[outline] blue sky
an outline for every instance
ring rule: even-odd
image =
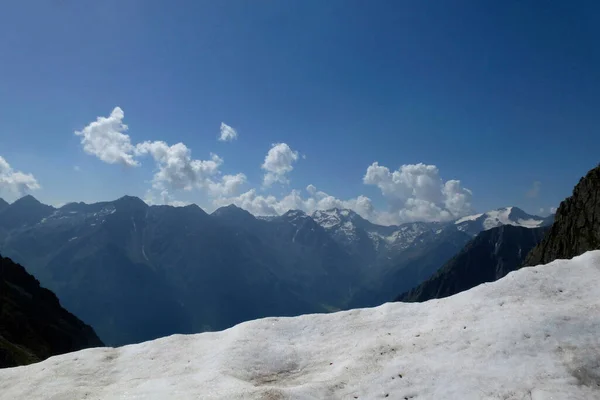
[[[154,203],[194,202],[209,210],[231,201],[256,213],[282,212],[287,206],[311,209],[335,205],[351,207],[373,220],[388,223],[420,219],[447,219],[466,213],[515,204],[534,214],[558,205],[584,173],[598,163],[600,111],[600,6],[593,2],[508,2],[300,1],[82,1],[11,1],[0,6],[0,152],[0,192],[8,201],[27,191],[46,203],[109,200],[131,193]],[[107,158],[118,135],[126,135],[131,145],[116,149],[130,155],[135,166]],[[125,115],[90,130],[87,151],[81,132],[99,117],[109,118],[115,107]],[[237,140],[218,141],[222,122],[236,130]]]

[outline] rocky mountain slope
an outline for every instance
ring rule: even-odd
[[[436,298],[447,297],[469,289],[483,283],[496,281],[510,272],[520,268],[526,256],[542,239],[549,227],[535,228],[531,229],[518,226],[503,225],[480,233],[473,239],[455,256],[447,262],[434,275],[418,286],[399,296],[396,300],[406,302],[421,302]]]
[[[589,171],[579,182],[575,187],[572,195],[561,203],[555,215],[554,222],[548,234],[540,244],[528,255],[525,264],[530,266],[545,263],[557,259],[567,259],[591,250],[600,249],[600,165]]]
[[[122,398],[165,399],[409,399],[417,400],[442,399],[570,399],[593,400],[600,396],[599,346],[600,316],[597,309],[600,280],[600,250],[567,261],[561,260],[542,267],[526,268],[510,273],[499,281],[478,287],[449,298],[417,304],[389,303],[376,308],[290,318],[268,318],[244,323],[222,332],[172,336],[141,344],[117,348],[91,349],[55,357],[44,362],[21,368],[0,370],[0,399],[110,399]]]
[[[0,256],[0,368],[24,365],[43,360],[49,357],[90,347],[104,346],[92,328],[61,307],[58,299],[50,290],[40,287],[39,282],[20,265],[16,264],[9,259]]]
[[[5,208],[9,206],[9,203],[4,200],[5,199],[0,198],[0,212],[2,212]]]

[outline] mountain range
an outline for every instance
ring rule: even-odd
[[[54,291],[68,310],[92,325],[102,340],[109,345],[134,343],[176,333],[186,333],[224,329],[240,322],[272,315],[287,316],[375,305],[388,301],[426,280],[475,235],[489,226],[488,219],[498,215],[496,224],[537,226],[545,223],[543,218],[528,215],[515,207],[497,210],[457,223],[410,223],[397,226],[382,226],[371,223],[350,210],[335,209],[315,212],[311,216],[295,209],[277,217],[259,218],[235,206],[222,207],[209,215],[196,205],[182,207],[149,206],[137,197],[126,196],[114,201],[89,204],[73,202],[57,209],[41,203],[31,196],[26,196],[0,208],[0,251],[23,265],[45,286]]]

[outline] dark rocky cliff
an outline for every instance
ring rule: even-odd
[[[460,253],[451,259],[434,275],[422,284],[398,297],[395,301],[412,302],[420,302],[432,299],[450,296],[469,289],[485,282],[492,282],[519,268],[530,250],[540,242],[548,228],[546,227],[533,229],[508,225],[505,225],[482,232],[467,244]]]
[[[539,245],[534,248],[526,258],[525,265],[530,266],[547,263],[557,259],[569,259],[591,250],[600,249],[600,165],[587,173],[574,188],[572,196],[561,202],[555,216],[554,222],[550,230]]]
[[[0,368],[24,365],[43,360],[51,356],[79,350],[85,348],[102,346],[103,344],[91,328],[61,306],[58,299],[53,292],[40,286],[39,282],[20,265],[13,262],[9,259],[0,256]]]

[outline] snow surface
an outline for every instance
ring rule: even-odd
[[[544,221],[543,220],[529,219],[518,219],[517,221],[517,225],[530,228],[535,228],[541,226]]]
[[[524,219],[520,218],[515,220],[510,218],[513,207],[508,207],[495,210],[492,210],[485,213],[472,215],[461,218],[455,221],[455,225],[464,225],[457,228],[460,230],[467,230],[469,226],[464,226],[470,223],[480,221],[483,230],[488,230],[503,225],[511,225],[532,228],[538,227],[542,225],[544,221],[543,218],[534,218]]]
[[[222,332],[172,336],[145,343],[117,348],[90,349],[55,357],[30,366],[0,370],[0,399],[51,399],[55,400],[106,399],[449,399],[473,400],[478,399],[527,400],[600,399],[600,250],[569,260],[558,260],[546,266],[521,269],[494,283],[483,285],[449,298],[418,304],[389,303],[376,308],[290,318],[268,318],[244,323]]]
[[[456,223],[454,224],[460,224],[467,221],[474,221],[483,215],[483,213],[479,213],[481,214],[477,214],[463,217],[454,222]]]

